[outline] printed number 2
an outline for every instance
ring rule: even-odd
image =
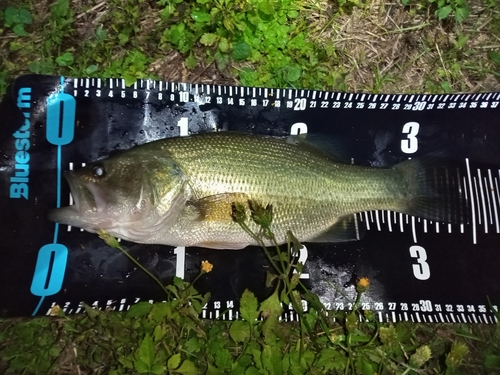
[[[415,153],[418,149],[418,140],[416,137],[419,131],[419,123],[415,122],[408,122],[403,126],[402,133],[406,135],[406,139],[401,139],[401,150],[407,154],[411,154]]]
[[[423,247],[416,245],[410,247],[409,251],[412,258],[416,258],[418,264],[412,264],[414,276],[419,280],[426,280],[430,278],[430,271],[429,264],[425,261],[427,261],[427,255],[425,250]]]
[[[298,262],[303,264],[302,265],[304,266],[307,260],[308,256],[308,252],[307,248],[303,245],[302,246],[299,250],[298,255]],[[299,277],[301,279],[309,279],[309,273],[301,273]],[[294,273],[297,273],[297,271],[295,268]]]

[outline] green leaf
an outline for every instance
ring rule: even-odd
[[[495,64],[499,67],[500,67],[500,53],[495,51],[489,51],[488,54],[489,57],[493,62]]]
[[[288,66],[286,80],[289,82],[293,82],[297,81],[300,77],[302,73],[302,72],[301,68],[297,65],[293,65],[289,67]]]
[[[33,18],[31,14],[27,9],[23,8],[19,8],[18,12],[19,22],[26,24],[32,24],[33,20]]]
[[[200,39],[200,43],[207,46],[211,46],[215,44],[218,38],[219,38],[217,34],[209,33],[204,33]]]
[[[247,289],[243,292],[240,302],[240,314],[242,318],[251,324],[255,324],[256,321],[259,315],[258,307],[258,303],[257,299],[252,292]]]
[[[500,356],[493,354],[488,354],[487,356],[486,354],[484,361],[484,365],[487,369],[491,369],[500,368]]]
[[[245,342],[250,336],[250,326],[248,322],[244,321],[234,321],[231,325],[230,330],[229,328],[229,333],[232,339],[236,342]]]
[[[85,69],[85,73],[89,75],[97,71],[98,70],[98,66],[96,65],[90,65]]]
[[[18,9],[12,6],[8,6],[5,10],[4,16],[5,18],[5,25],[9,27],[14,24],[20,23],[20,18]]]
[[[462,23],[468,17],[470,13],[469,9],[465,7],[457,7],[455,10],[455,18],[458,23]]]
[[[48,60],[44,59],[41,59],[43,60],[33,62],[29,64],[29,68],[31,72],[39,74],[52,74],[54,70],[54,67],[52,62]]]
[[[172,310],[170,304],[165,302],[159,302],[161,303],[157,303],[153,304],[150,312],[148,316],[152,321],[156,323],[160,323],[164,322],[166,318],[170,315]]]
[[[228,40],[225,38],[221,38],[219,42],[218,47],[219,48],[221,52],[226,53],[229,49],[230,46]]]
[[[186,359],[176,371],[176,373],[179,373],[185,375],[194,375],[198,374],[198,371],[195,366],[194,363]]]
[[[235,60],[240,61],[245,59],[250,56],[251,52],[251,48],[250,47],[245,41],[233,45],[233,48],[232,55]]]
[[[205,23],[210,21],[210,14],[200,11],[195,11],[191,13],[192,20],[193,18],[196,22],[200,22]]]
[[[167,368],[171,371],[177,369],[175,368],[179,367],[181,360],[181,355],[182,354],[178,353],[173,355],[168,359],[167,366]]]
[[[331,370],[340,370],[345,368],[347,361],[347,357],[342,353],[332,348],[326,348],[320,351],[318,358],[315,363],[315,366],[322,368],[326,371]]]
[[[443,7],[438,9],[436,12],[436,14],[439,20],[442,20],[446,18],[450,15],[452,11],[452,7],[449,5]]]
[[[148,365],[141,361],[135,361],[134,366],[135,370],[139,373],[150,373],[150,369]]]
[[[15,34],[19,36],[28,36],[29,34],[29,33],[25,31],[24,26],[23,24],[19,23],[20,24],[16,24],[12,29]]]
[[[156,355],[152,338],[148,332],[145,336],[141,342],[138,349],[137,353],[137,357],[139,361],[141,361],[147,365],[149,372],[153,366]]]
[[[129,40],[129,36],[123,33],[122,33],[118,34],[118,36],[119,44],[122,45],[126,44]]]
[[[144,301],[131,306],[129,310],[128,310],[126,314],[126,318],[133,318],[146,316],[151,310],[153,306],[153,305],[148,302]],[[134,81],[135,83],[135,78]]]
[[[100,41],[106,39],[107,35],[107,31],[102,28],[102,26],[99,26],[96,30],[95,35],[96,39]]]
[[[62,55],[57,57],[56,60],[55,60],[58,65],[63,66],[68,66],[73,64],[74,60],[74,58],[71,52],[66,52]]]

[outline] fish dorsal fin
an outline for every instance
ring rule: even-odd
[[[204,197],[190,203],[196,208],[199,213],[199,220],[206,221],[233,221],[232,213],[234,204],[239,203],[248,208],[249,197],[243,193],[222,193]]]
[[[304,241],[305,242],[325,243],[340,242],[354,241],[359,240],[364,236],[366,229],[363,223],[359,221],[356,215],[350,215],[341,219],[336,223],[325,231],[311,239]]]

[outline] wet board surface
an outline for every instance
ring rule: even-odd
[[[107,156],[112,152],[161,138],[211,131],[240,131],[279,136],[301,133],[319,134],[347,145],[344,151],[355,164],[382,167],[392,166],[406,159],[443,151],[461,166],[454,178],[468,211],[467,220],[464,224],[443,224],[386,211],[372,211],[358,214],[357,218],[368,229],[360,241],[332,244],[305,244],[299,257],[305,264],[302,280],[329,309],[350,309],[356,295],[354,282],[357,277],[368,277],[372,284],[361,300],[361,308],[372,310],[379,321],[397,321],[495,323],[493,311],[500,300],[500,190],[500,93],[440,95],[385,95],[203,85],[139,80],[133,87],[126,87],[121,79],[102,80],[29,75],[16,79],[0,106],[0,226],[2,235],[0,273],[0,316],[46,315],[56,303],[69,314],[83,312],[82,301],[101,309],[108,308],[122,311],[142,300],[162,301],[163,293],[155,283],[117,250],[109,247],[94,234],[47,221],[46,214],[50,208],[71,204],[69,188],[61,172]],[[197,290],[213,295],[201,315],[207,318],[236,319],[240,294],[248,288],[263,300],[271,291],[265,287],[267,264],[263,251],[258,248],[231,251],[135,244],[123,241],[121,246],[166,284],[176,275],[191,281],[199,274],[202,259],[214,264],[213,271],[202,276],[196,283]],[[288,311],[283,319],[297,319],[293,311]]]

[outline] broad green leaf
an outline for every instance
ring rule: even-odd
[[[191,16],[195,21],[205,23],[210,21],[210,14],[200,11],[195,11],[191,13]]]
[[[153,341],[151,336],[147,332],[144,338],[140,344],[137,352],[137,356],[138,360],[144,362],[148,367],[148,372],[152,367],[153,366],[156,354],[155,353]]]
[[[465,7],[457,7],[455,10],[455,18],[457,22],[461,23],[466,19],[467,19],[470,13],[469,9]]]
[[[197,337],[192,337],[185,342],[184,347],[187,352],[192,354],[193,353],[199,352],[202,347],[202,343],[199,341],[202,340]]]
[[[246,370],[245,375],[260,375],[260,374],[259,370],[255,367],[251,366],[253,367],[250,367]]]
[[[165,374],[167,369],[166,366],[160,364],[156,364],[152,366],[151,373],[155,374],[156,375],[163,375]]]
[[[347,363],[347,357],[341,352],[332,348],[326,348],[321,350],[317,359],[314,364],[317,367],[322,368],[326,371],[331,370],[340,370],[344,369]]]
[[[97,71],[98,70],[98,66],[96,65],[90,65],[85,69],[85,73],[89,75]]]
[[[20,20],[19,11],[18,9],[12,6],[8,6],[5,10],[4,16],[5,18],[5,22],[6,26],[10,27],[11,25],[16,24],[21,22]]]
[[[155,342],[157,342],[161,340],[166,334],[167,332],[167,328],[165,323],[155,326],[153,332],[153,337]]]
[[[179,367],[181,360],[181,354],[179,353],[173,355],[168,359],[167,366],[170,371],[173,370],[174,370],[178,367]]]
[[[242,318],[251,324],[254,324],[257,319],[259,315],[258,307],[258,303],[257,299],[252,292],[247,289],[243,292],[240,302],[240,314]]]
[[[500,368],[500,356],[493,354],[489,354],[485,356],[484,362],[484,366],[488,369],[496,369]]]
[[[150,368],[147,364],[140,360],[136,360],[138,361],[135,361],[134,366],[135,370],[139,373],[150,373]]]
[[[270,374],[281,375],[283,372],[283,362],[282,355],[281,351],[279,347],[275,345],[268,345],[264,344],[262,352],[262,362],[264,367]]]
[[[33,22],[33,18],[31,14],[27,9],[23,8],[19,8],[18,13],[19,21],[25,24],[30,24]]]
[[[248,322],[244,321],[234,321],[231,325],[230,330],[229,328],[229,333],[232,339],[236,342],[245,342],[250,336],[250,326]]]
[[[185,375],[194,375],[198,374],[198,371],[195,366],[194,363],[186,359],[176,371],[176,373],[179,373]]]
[[[57,57],[56,60],[55,60],[58,65],[63,66],[69,66],[73,64],[74,60],[74,58],[71,52],[65,52],[64,54]]]
[[[126,318],[133,318],[146,316],[151,310],[153,306],[153,305],[148,302],[144,301],[131,306],[129,310],[128,310],[126,314]],[[134,81],[135,83],[135,78]]]
[[[442,20],[446,18],[451,14],[452,10],[451,6],[449,5],[437,9],[436,14],[439,20]]]
[[[224,38],[221,38],[219,42],[218,47],[220,50],[220,51],[224,53],[228,51],[230,46],[227,39],[223,37]]]
[[[166,302],[159,302],[161,303],[156,303],[152,305],[151,311],[149,312],[148,317],[150,319],[154,322],[157,323],[161,323],[165,321],[165,320],[170,314],[172,310],[170,304]]]
[[[24,29],[24,25],[20,23],[14,26],[13,29],[12,29],[15,34],[19,36],[27,36],[30,34]]]
[[[250,56],[251,52],[251,48],[250,47],[245,41],[233,45],[233,48],[232,55],[235,60],[240,61],[245,59]]]
[[[200,39],[200,43],[207,46],[211,46],[214,45],[218,38],[219,38],[217,34],[209,33],[204,33]]]
[[[287,70],[287,75],[286,77],[287,81],[292,83],[293,82],[297,81],[300,77],[302,73],[302,72],[301,68],[297,65],[291,65]]]
[[[495,51],[489,51],[488,54],[489,58],[499,67],[500,67],[500,53]]]

